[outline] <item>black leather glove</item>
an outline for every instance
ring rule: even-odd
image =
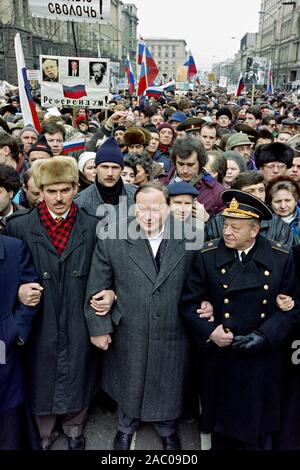
[[[238,336],[234,337],[234,341],[232,345],[232,349],[237,349],[249,352],[257,352],[261,350],[267,343],[267,340],[264,335],[261,334],[256,332],[253,332],[249,334],[244,336]]]

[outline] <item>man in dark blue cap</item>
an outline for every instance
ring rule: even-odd
[[[254,196],[238,190],[230,190],[223,193],[222,198],[227,206],[223,213],[225,218],[222,238],[206,243],[198,254],[184,287],[180,311],[203,353],[201,376],[202,432],[212,433],[212,449],[272,449],[272,434],[280,428],[280,399],[282,376],[281,350],[283,341],[288,335],[293,324],[299,322],[300,315],[299,288],[295,277],[293,260],[288,247],[280,243],[268,241],[259,235],[260,221],[271,219],[272,215],[267,206],[260,200]],[[197,307],[205,299],[212,303],[214,311],[214,323],[199,319],[196,313]],[[276,305],[277,294],[291,295],[295,301],[294,308],[284,314]]]
[[[198,190],[188,183],[184,182],[176,182],[178,183],[173,183],[168,186],[169,193],[170,197],[170,210],[174,217],[175,217],[182,221],[186,221],[191,217],[192,213],[193,204],[195,199],[198,195]]]
[[[170,210],[174,217],[182,221],[188,222],[192,216],[194,220],[202,221],[202,226],[197,228],[204,228],[203,224],[209,217],[203,205],[199,203],[196,199],[199,193],[197,189],[189,183],[181,181],[183,182],[178,182],[169,184],[168,188],[170,197]]]

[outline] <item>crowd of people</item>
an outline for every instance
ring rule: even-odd
[[[108,394],[118,408],[118,419],[113,445],[114,450],[128,450],[141,422],[152,422],[165,450],[181,450],[181,443],[177,431],[178,419],[186,417],[198,420],[200,432],[211,434],[211,449],[300,449],[300,376],[298,362],[293,359],[300,321],[299,277],[300,270],[300,101],[295,94],[278,92],[271,96],[257,90],[253,103],[247,92],[240,97],[217,90],[201,87],[188,93],[168,92],[158,99],[139,100],[126,94],[113,96],[105,110],[66,107],[54,112],[41,109],[39,97],[35,98],[41,131],[23,121],[18,95],[7,94],[0,108],[0,338],[6,356],[0,358],[0,450],[29,448],[48,450],[61,431],[67,436],[69,450],[85,449],[84,429],[92,399]],[[85,141],[85,149],[71,152],[66,144],[79,134]]]

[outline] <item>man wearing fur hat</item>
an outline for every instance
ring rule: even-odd
[[[258,147],[255,152],[255,164],[262,174],[264,178],[264,183],[269,183],[273,179],[279,176],[285,176],[287,169],[291,168],[293,164],[294,151],[289,145],[277,142],[261,146]]]
[[[151,139],[151,134],[147,129],[138,127],[132,127],[127,129],[123,136],[123,142],[127,147],[128,153],[140,153],[144,151],[149,144]]]
[[[95,183],[81,192],[76,198],[76,204],[80,207],[86,209],[90,214],[97,215],[102,218],[105,215],[104,212],[111,212],[112,206],[116,209],[115,216],[119,215],[120,197],[126,198],[128,208],[134,204],[134,194],[137,189],[130,185],[124,185],[121,176],[122,171],[124,167],[124,157],[114,137],[109,137],[98,150],[96,154],[95,164],[97,174]],[[104,204],[108,208],[105,210]]]
[[[25,211],[18,217],[13,215],[7,227],[8,234],[26,242],[31,253],[35,267],[43,287],[43,304],[37,317],[29,344],[29,396],[31,408],[38,427],[42,449],[48,449],[58,435],[57,426],[58,420],[69,441],[69,449],[84,449],[85,441],[82,434],[87,415],[89,403],[99,388],[99,355],[91,344],[83,314],[85,288],[93,251],[96,241],[96,229],[97,219],[76,206],[73,201],[78,187],[78,171],[76,161],[70,157],[55,157],[35,162],[32,170],[35,183],[41,192],[43,199],[37,208]]]

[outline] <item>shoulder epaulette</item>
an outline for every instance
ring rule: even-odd
[[[220,238],[212,240],[211,240],[205,243],[204,244],[201,250],[202,253],[208,252],[209,251],[214,250],[218,248],[218,246]]]
[[[289,254],[291,249],[292,248],[288,245],[278,242],[271,240],[270,240],[272,248],[272,249],[283,252],[284,253]]]

